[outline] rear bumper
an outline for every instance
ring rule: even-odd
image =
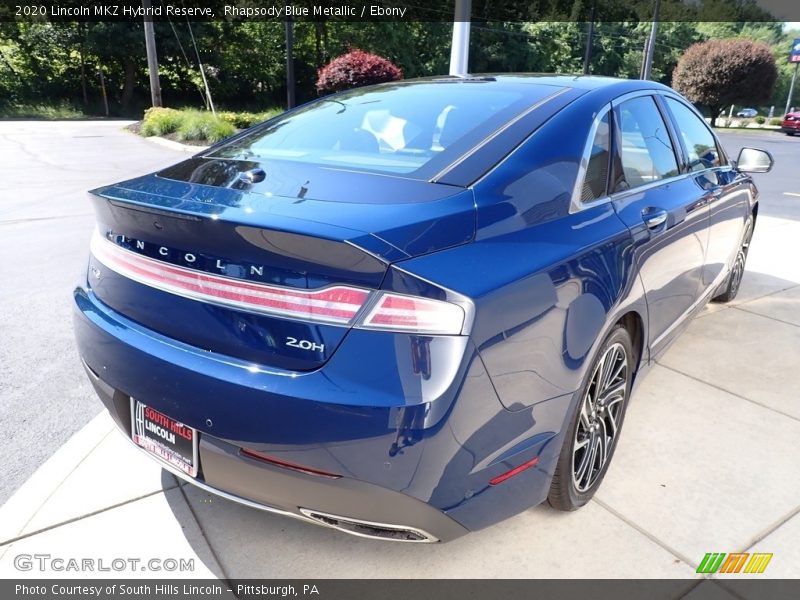
[[[425,338],[352,331],[347,338],[348,355],[340,349],[321,370],[299,374],[269,370],[182,344],[140,326],[104,305],[87,288],[75,289],[75,333],[80,353],[94,387],[124,435],[130,437],[130,402],[132,397],[198,430],[200,474],[189,482],[240,503],[369,537],[410,541],[447,541],[511,516],[545,500],[560,445],[562,425],[570,406],[570,398],[556,398],[513,413],[501,405],[471,341],[461,337]],[[299,472],[241,455],[243,447],[289,462],[340,475],[336,480]],[[489,486],[489,480],[537,456],[540,463],[498,486]]]
[[[334,528],[357,536],[408,542],[428,542],[447,541],[465,534],[468,530],[440,511],[409,496],[368,483],[343,477],[338,479],[320,478],[265,464],[240,454],[237,446],[204,433],[199,441],[199,453],[202,472],[196,479],[157,459],[134,444],[134,446],[174,475],[207,492],[250,507],[315,524]],[[116,423],[121,434],[131,441],[130,397],[106,383],[84,364],[91,383]]]
[[[781,126],[781,130],[786,133],[795,133],[800,132],[800,121],[786,122],[784,121]]]

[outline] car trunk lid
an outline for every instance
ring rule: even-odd
[[[98,225],[89,272],[89,284],[98,299],[135,321],[159,333],[204,349],[265,365],[301,371],[319,367],[334,353],[373,290],[379,289],[390,263],[466,242],[474,236],[474,210],[471,191],[456,187],[367,174],[325,173],[320,177],[305,177],[306,189],[296,188],[289,169],[278,173],[270,185],[254,185],[241,176],[258,167],[247,161],[224,161],[194,158],[161,172],[92,191]]]

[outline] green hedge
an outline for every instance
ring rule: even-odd
[[[140,131],[142,136],[163,136],[174,134],[177,139],[184,141],[202,141],[214,143],[232,135],[239,129],[247,128],[280,114],[281,109],[271,109],[258,113],[234,112],[226,111],[218,112],[216,116],[210,112],[193,109],[185,109],[179,110],[170,108],[154,107],[145,111]]]
[[[245,129],[269,119],[281,113],[283,109],[274,108],[258,113],[221,111],[217,113],[218,117],[227,122],[233,125],[238,129]]]

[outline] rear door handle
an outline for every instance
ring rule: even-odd
[[[668,216],[666,211],[657,209],[647,209],[642,212],[642,217],[646,225],[649,229],[656,229],[666,222]]]

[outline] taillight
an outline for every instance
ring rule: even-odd
[[[141,255],[121,247],[96,232],[91,241],[91,251],[94,257],[110,269],[127,278],[157,289],[196,300],[266,314],[341,325],[353,325],[359,328],[436,335],[461,335],[466,313],[460,306],[448,302],[387,292],[375,292],[343,285],[332,286],[317,290],[302,290],[240,280],[170,264]],[[363,317],[356,319],[373,293],[377,297]]]
[[[369,312],[363,317],[357,327],[368,329],[383,329],[387,330],[444,335],[456,335],[461,333],[464,323],[465,314],[463,309],[458,305],[447,302],[412,296],[383,292]]]
[[[334,286],[315,291],[301,290],[239,280],[198,271],[170,264],[137,254],[120,247],[96,232],[91,243],[91,252],[101,262],[110,269],[128,278],[157,289],[201,301],[269,314],[344,325],[351,323],[369,296],[369,291],[345,286]]]

